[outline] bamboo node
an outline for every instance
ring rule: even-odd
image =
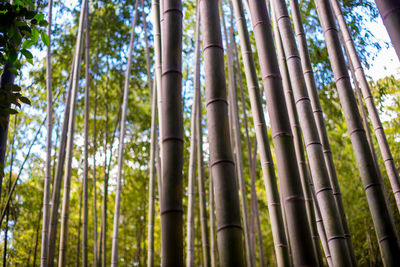
[[[383,126],[379,126],[375,128],[374,127],[374,131],[381,130],[383,129]]]
[[[328,243],[331,241],[338,239],[345,239],[345,236],[343,235],[340,235],[336,236],[332,236],[329,238],[328,239]]]
[[[282,243],[279,243],[275,244],[275,247],[282,247],[287,248],[288,247],[287,244]]]
[[[366,190],[369,189],[372,187],[379,186],[383,185],[382,184],[378,182],[379,183],[371,183],[367,185],[364,187],[364,191],[368,191]]]
[[[339,77],[335,79],[335,83],[338,83],[340,80],[345,79],[349,79],[350,78],[349,75],[345,74],[346,75],[339,76]]]
[[[362,128],[357,128],[353,130],[349,133],[350,138],[352,135],[353,134],[357,132],[364,132],[366,131]]]
[[[325,149],[324,148],[323,153],[328,154],[332,154],[331,150],[329,149]]]
[[[391,8],[384,13],[382,11],[381,16],[383,21],[385,21],[387,17],[391,15],[393,13],[399,10],[400,10],[400,8],[396,7],[395,8]]]
[[[183,209],[167,209],[169,210],[164,210],[159,213],[162,215],[163,215],[167,213],[171,213],[176,212],[183,213]]]
[[[272,137],[273,139],[280,136],[286,136],[293,137],[292,133],[288,132],[276,132]]]
[[[313,113],[322,113],[322,110],[320,109],[315,109],[317,110],[313,110]]]
[[[316,190],[316,195],[317,195],[322,192],[324,191],[331,190],[332,192],[332,188],[330,187],[324,187],[320,188],[317,192]]]
[[[310,100],[308,96],[306,97],[302,97],[298,98],[295,102],[296,106],[299,102],[304,101],[310,101]]]
[[[181,9],[177,8],[168,8],[170,9],[165,9],[163,12],[163,14],[165,14],[169,12],[178,12],[182,17],[183,15],[183,13]]]
[[[204,45],[203,52],[207,50],[205,49],[212,48],[218,48],[222,50],[224,50],[221,44],[209,44],[205,46]]]
[[[336,31],[337,33],[338,31],[336,27],[328,27],[324,30],[324,34],[332,30]]]
[[[299,55],[292,55],[288,57],[287,56],[286,61],[292,60],[290,59],[296,59],[300,60],[300,59]]]
[[[379,239],[379,243],[383,242],[391,237],[389,235],[385,235],[387,236],[384,236]]]
[[[214,165],[221,163],[228,163],[234,165],[235,165],[234,161],[230,159],[221,159],[213,161],[210,165],[211,169]]]
[[[182,74],[181,70],[175,69],[168,69],[162,72],[162,76],[163,76],[169,73],[177,73],[182,76]]]
[[[260,20],[261,21],[256,21],[258,22],[253,23],[253,29],[254,29],[261,24],[263,24],[271,26],[271,25],[268,21]]]
[[[335,192],[333,192],[333,195],[337,196],[335,195],[341,195],[341,192],[339,191]]]
[[[227,228],[237,228],[241,230],[242,230],[242,226],[239,224],[226,224],[219,226],[217,229],[217,233],[222,230],[226,229]]]
[[[162,140],[162,144],[163,143],[170,140],[180,141],[180,142],[184,143],[184,142],[183,138],[175,136],[166,136],[168,137],[164,137]]]
[[[321,145],[322,146],[321,142],[317,141],[315,141],[307,143],[305,147],[306,147],[306,150],[309,146],[314,145]]]
[[[300,195],[292,195],[294,196],[290,196],[285,198],[284,199],[285,204],[287,202],[299,201],[303,201],[305,200],[303,196],[302,195],[298,196]]]
[[[262,77],[263,82],[264,80],[270,78],[277,79],[281,80],[282,79],[280,73],[274,74],[273,72],[272,74],[268,74]]]
[[[216,102],[220,101],[226,103],[224,104],[228,105],[228,101],[226,99],[222,98],[215,98],[210,100],[206,103],[206,107],[208,107],[208,105],[213,103]]]

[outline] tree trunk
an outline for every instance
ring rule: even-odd
[[[233,7],[236,21],[238,25],[238,29],[240,40],[240,44],[244,64],[248,90],[250,97],[253,118],[256,129],[256,134],[257,142],[260,146],[260,154],[262,165],[265,186],[266,190],[274,243],[278,266],[288,266],[290,263],[289,252],[283,224],[283,220],[276,177],[271,153],[262,105],[262,100],[260,95],[257,76],[246,22],[244,15],[243,5],[241,0],[233,0]]]
[[[80,77],[80,67],[83,38],[83,34],[85,21],[85,14],[87,6],[87,0],[82,1],[77,40],[77,46],[75,52],[75,63],[72,83],[71,104],[68,125],[68,135],[66,151],[66,159],[67,165],[65,169],[65,173],[62,208],[60,237],[59,256],[58,266],[62,267],[66,266],[67,242],[69,211],[69,206],[71,182],[73,150],[73,141],[75,125],[77,95]]]
[[[210,257],[211,267],[216,267],[217,265],[217,248],[215,234],[215,219],[214,215],[215,211],[214,196],[214,191],[213,180],[211,170],[211,168],[209,168],[209,203],[210,223],[210,244],[211,242],[210,251]]]
[[[371,153],[353,92],[347,70],[344,56],[340,46],[340,42],[337,31],[332,10],[328,0],[317,0],[316,3],[318,13],[324,33],[336,83],[342,108],[344,113],[350,137],[352,142],[365,191],[378,238],[383,260],[388,266],[400,265],[400,250],[396,230],[391,219],[392,211],[386,202],[383,182],[380,178]]]
[[[79,201],[79,211],[78,226],[77,230],[78,238],[77,236],[76,261],[76,267],[79,267],[80,265],[80,257],[81,247],[80,249],[81,241],[81,235],[82,217],[82,212],[83,198],[82,193],[83,195],[83,184],[82,184]]]
[[[113,230],[112,244],[112,248],[111,267],[118,267],[118,232],[119,226],[120,204],[121,185],[123,165],[124,151],[124,144],[126,120],[128,110],[129,88],[129,84],[132,65],[132,55],[134,47],[134,41],[135,31],[134,31],[138,15],[138,6],[139,0],[136,0],[135,7],[134,6],[135,14],[133,15],[128,55],[128,60],[126,68],[124,87],[121,121],[120,130],[119,142],[118,159],[118,166],[117,181],[115,197],[114,217]]]
[[[207,121],[209,137],[210,157],[210,166],[214,182],[214,186],[216,199],[217,223],[219,261],[221,266],[245,266],[243,251],[242,238],[242,229],[240,215],[239,199],[236,182],[235,169],[231,147],[231,141],[229,137],[228,104],[226,97],[226,87],[225,80],[224,59],[219,16],[218,11],[218,1],[203,0],[199,2],[201,17],[201,23],[203,26],[203,40],[205,67],[205,79],[207,107]]]
[[[362,66],[353,40],[339,4],[338,0],[330,0],[331,4],[335,13],[337,19],[339,23],[340,29],[343,35],[343,44],[348,52],[348,60],[354,67],[355,76],[353,77],[359,81],[367,108],[370,115],[372,124],[385,165],[389,179],[396,202],[398,211],[400,211],[400,185],[399,176],[397,171],[395,165],[381,121],[367,80]],[[398,10],[392,13],[397,12],[398,20],[400,23],[400,12]],[[400,43],[397,52],[400,57]],[[400,32],[398,32],[399,36],[399,43],[400,41]],[[369,130],[366,136],[370,135]],[[385,2],[377,0],[377,2]],[[400,8],[399,4],[397,8]]]
[[[400,2],[396,0],[375,0],[377,7],[382,18],[384,24],[388,32],[392,42],[394,48],[400,60],[400,32],[399,28],[400,22]]]

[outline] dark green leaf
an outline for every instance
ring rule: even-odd
[[[41,38],[43,42],[46,46],[49,46],[50,42],[48,35],[44,32],[41,32]]]
[[[26,97],[23,96],[19,97],[19,100],[23,103],[30,105],[31,105],[31,101]]]
[[[27,59],[32,59],[33,57],[32,53],[25,49],[22,49],[21,52]]]

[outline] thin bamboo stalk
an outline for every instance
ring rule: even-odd
[[[66,265],[67,240],[69,212],[69,206],[71,182],[73,147],[73,141],[75,125],[76,109],[77,96],[80,74],[81,51],[82,51],[83,35],[85,20],[85,14],[88,0],[83,0],[82,3],[81,9],[76,47],[75,52],[75,63],[72,82],[71,103],[68,124],[68,136],[66,148],[66,159],[67,165],[65,169],[65,173],[62,208],[60,237],[59,254],[58,266],[62,267]]]
[[[367,109],[370,115],[372,124],[385,165],[388,176],[396,202],[398,211],[400,211],[400,184],[399,175],[396,169],[392,154],[385,134],[384,129],[382,124],[367,80],[351,35],[347,24],[343,15],[342,10],[337,0],[331,0],[330,2],[337,18],[343,37],[343,44],[346,48],[349,55],[348,60],[354,67],[355,77],[359,82]],[[379,0],[376,2],[385,2]],[[400,51],[396,52],[400,53]]]
[[[205,65],[205,81],[207,106],[207,121],[209,137],[210,157],[210,165],[214,183],[217,223],[218,244],[219,262],[221,266],[245,266],[242,241],[242,229],[240,215],[239,199],[236,182],[235,169],[231,147],[231,141],[229,137],[228,108],[226,97],[226,90],[223,49],[219,15],[218,8],[218,2],[210,0],[203,0],[199,2],[201,15],[201,24],[203,28],[203,49]]]
[[[124,86],[122,109],[122,113],[121,118],[118,155],[118,160],[117,183],[115,195],[114,219],[113,226],[112,246],[111,267],[117,267],[119,262],[118,257],[118,233],[119,225],[120,209],[121,191],[122,175],[124,155],[124,142],[126,131],[125,129],[126,125],[126,121],[128,110],[129,88],[129,84],[132,65],[132,57],[134,46],[135,28],[137,20],[138,14],[138,8],[139,0],[136,0],[134,8],[135,12],[132,18],[131,27],[130,39],[128,51],[128,59],[126,67]]]
[[[217,248],[215,234],[215,219],[214,215],[215,211],[214,190],[213,182],[212,173],[213,172],[209,171],[209,203],[210,223],[210,244],[211,242],[210,250],[211,248],[210,255],[211,267],[216,267],[217,265]],[[211,168],[208,169],[211,170]]]
[[[327,167],[325,163],[323,150],[306,85],[300,58],[285,2],[281,0],[275,0],[270,3],[272,3],[282,41],[291,82],[294,97],[299,116],[300,126],[304,136],[305,146],[309,161],[311,173],[316,191],[317,201],[320,207],[324,225],[333,262],[337,266],[352,266],[350,255],[350,249],[347,244],[344,231],[342,224],[341,215],[336,204]]]
[[[49,38],[49,46],[47,47],[46,64],[46,78],[47,100],[47,132],[46,155],[46,167],[44,180],[43,203],[42,233],[41,258],[41,267],[47,267],[48,263],[48,244],[50,205],[51,191],[50,193],[51,179],[51,163],[52,141],[52,81],[51,58],[51,43],[50,45],[52,18],[52,11],[53,1],[51,0],[48,3],[48,19],[47,34]],[[8,221],[8,214],[7,219]]]
[[[190,267],[194,265],[194,244],[195,232],[194,225],[195,209],[194,205],[195,201],[195,183],[196,167],[197,145],[197,134],[198,134],[196,121],[198,117],[199,107],[198,108],[199,103],[198,98],[200,97],[200,93],[198,73],[200,72],[200,14],[198,4],[196,7],[196,15],[195,38],[195,63],[194,74],[193,99],[191,119],[191,127],[190,131],[191,135],[190,144],[190,150],[188,181],[188,204],[187,227],[187,245],[186,266]]]
[[[317,0],[316,3],[317,10],[324,33],[336,83],[340,101],[342,106],[359,169],[375,227],[383,260],[388,266],[400,265],[400,250],[396,230],[391,219],[392,211],[386,202],[383,182],[380,178],[371,153],[363,126],[360,114],[357,108],[356,100],[353,93],[343,53],[341,49],[340,42],[332,10],[328,0]]]
[[[353,266],[357,265],[349,229],[346,217],[342,198],[331,150],[323,116],[321,105],[318,97],[318,93],[308,50],[306,36],[304,30],[299,6],[297,0],[291,0],[290,3],[294,24],[295,34],[299,45],[299,49],[303,72],[307,89],[309,95],[314,117],[316,122],[318,131],[323,149],[325,162],[326,164],[335,200],[340,214],[344,232]]]
[[[315,256],[310,230],[307,221],[306,209],[301,184],[299,172],[297,165],[294,146],[293,136],[291,131],[289,118],[284,98],[284,94],[275,50],[272,37],[271,25],[267,11],[265,1],[259,0],[249,1],[249,5],[261,69],[265,93],[267,97],[267,105],[271,123],[273,141],[275,146],[281,193],[284,205],[287,221],[287,227],[291,245],[294,265],[304,265],[317,266],[317,260]]]
[[[226,27],[224,10],[223,9],[222,2],[220,2],[221,17],[226,46],[227,47],[228,75],[229,96],[231,121],[232,137],[235,152],[236,174],[239,182],[240,202],[242,217],[246,255],[247,266],[255,266],[254,258],[254,254],[252,250],[253,246],[251,244],[250,229],[247,202],[247,197],[244,173],[243,154],[241,142],[241,138],[239,116],[238,105],[237,90],[234,72],[233,50],[232,41],[228,36],[228,33]]]
[[[259,89],[257,75],[246,22],[244,15],[243,5],[241,0],[232,0],[233,8],[240,38],[240,44],[242,56],[244,63],[248,91],[250,96],[250,100],[254,124],[256,127],[256,134],[257,142],[260,147],[259,151],[262,164],[264,183],[266,190],[273,237],[278,266],[286,266],[290,265],[288,245],[283,224],[283,219],[277,183],[268,137]]]

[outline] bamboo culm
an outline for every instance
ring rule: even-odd
[[[343,44],[348,52],[349,55],[348,60],[354,66],[355,78],[359,81],[365,103],[369,114],[370,114],[372,125],[376,135],[381,153],[386,169],[392,189],[396,202],[398,211],[400,212],[400,183],[399,176],[393,158],[377,109],[367,80],[351,34],[342,12],[339,2],[336,0],[330,0],[331,4],[339,24],[343,37]],[[400,14],[397,10],[398,17],[400,20]],[[385,2],[379,0],[375,2]],[[399,55],[400,51],[396,50]],[[399,4],[398,8],[400,8]]]
[[[121,189],[122,176],[124,153],[124,142],[126,131],[125,129],[126,125],[126,121],[128,110],[129,88],[130,77],[132,65],[132,57],[134,46],[135,28],[138,15],[138,8],[139,0],[136,0],[135,6],[134,8],[135,12],[132,18],[131,26],[130,39],[128,51],[128,59],[126,67],[123,96],[122,111],[120,125],[119,147],[118,152],[118,162],[117,181],[115,197],[114,218],[113,227],[112,246],[111,267],[118,267],[118,239],[119,219],[120,211]]]
[[[397,233],[392,220],[392,209],[387,205],[385,197],[385,190],[383,182],[380,178],[369,147],[365,132],[350,81],[343,52],[341,47],[332,9],[328,0],[316,0],[317,12],[323,29],[328,51],[341,104],[345,118],[360,172],[362,181],[369,205],[375,228],[383,261],[388,266],[395,266],[400,264],[400,250],[398,242]]]

